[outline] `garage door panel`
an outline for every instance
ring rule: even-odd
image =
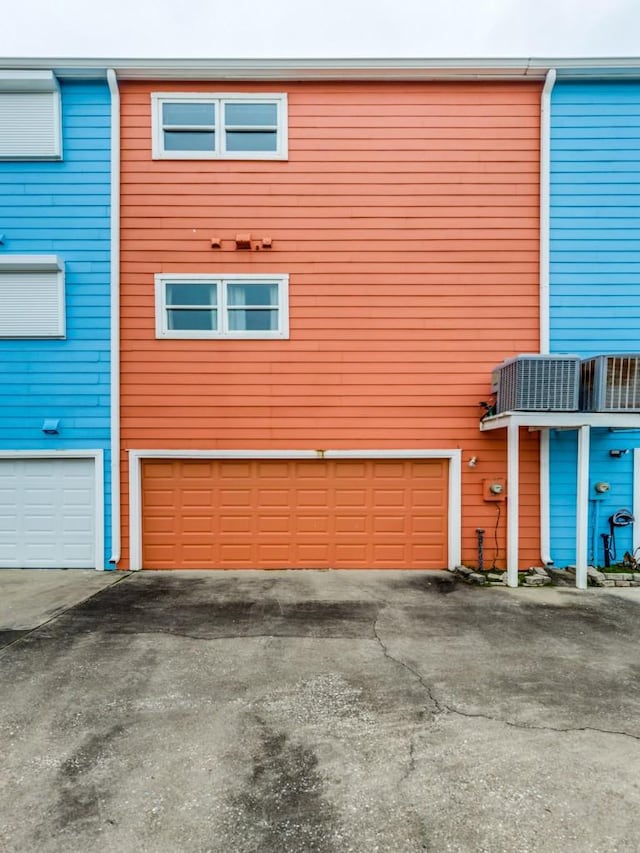
[[[375,489],[373,497],[375,506],[384,507],[386,506],[393,507],[405,506],[406,495],[405,491],[401,490],[383,489]]]
[[[38,541],[38,535],[44,536],[46,541],[49,541],[49,534],[56,522],[56,514],[50,511],[40,510],[38,515],[32,514],[28,517],[24,518],[22,528],[24,532],[28,534],[31,541]]]
[[[439,536],[441,532],[441,528],[437,517],[419,515],[421,516],[413,516],[410,521],[411,532],[418,534],[433,534]]]
[[[404,565],[406,561],[405,544],[403,543],[394,544],[386,543],[387,544],[374,545],[374,561],[391,565],[400,566]]]
[[[261,488],[257,490],[257,499],[260,506],[266,507],[279,508],[279,507],[288,509],[291,502],[289,489],[271,489]]]
[[[336,508],[343,508],[364,507],[368,506],[367,493],[364,489],[351,489],[337,488],[335,491],[334,503]]]
[[[228,534],[243,534],[248,535],[252,533],[254,518],[252,515],[222,515],[219,519],[218,529],[221,536]],[[212,528],[215,522],[215,516],[209,520],[209,527]]]
[[[262,515],[257,518],[257,533],[266,535],[273,534],[290,533],[291,525],[290,515]]]
[[[147,498],[149,506],[164,508],[174,508],[175,493],[173,490],[165,489],[149,489],[149,493]]]
[[[415,545],[411,547],[411,559],[417,563],[428,564],[434,562],[442,566],[446,565],[446,551],[440,543],[436,543],[432,545],[426,544]]]
[[[373,520],[373,530],[378,533],[404,534],[407,523],[407,517],[404,515],[386,515],[384,516],[375,516]]]
[[[329,550],[328,543],[316,542],[310,543],[299,543],[297,547],[297,555],[300,563],[303,567],[307,565],[316,564],[324,565],[329,558]]]
[[[161,565],[165,563],[173,562],[177,562],[176,549],[172,543],[169,543],[165,545],[158,543],[145,547],[145,557],[152,563]]]
[[[325,514],[324,516],[316,515],[301,514],[292,519],[293,528],[296,533],[300,535],[309,534],[313,535],[316,534],[329,535],[330,529],[330,521]]]
[[[143,462],[143,566],[150,568],[279,568],[440,568],[446,565],[447,515],[447,464],[445,460],[318,460],[172,460],[170,473],[163,461],[164,477],[155,476],[156,461]],[[168,548],[165,538],[169,530],[176,546]],[[168,524],[169,500],[173,508],[173,521]]]
[[[297,505],[302,508],[309,507],[328,507],[329,499],[329,493],[327,489],[314,489],[302,488],[297,494]]]
[[[202,515],[185,515],[183,520],[182,531],[186,534],[211,534],[212,532],[213,518]]]
[[[95,525],[96,504],[95,483],[95,461],[90,458],[26,458],[0,459],[0,568],[92,568],[96,566],[95,545],[96,534]]]
[[[364,515],[344,514],[335,515],[334,524],[334,529],[336,534],[360,534],[367,533],[369,517]]]
[[[398,461],[396,462],[388,461],[382,462],[374,462],[372,465],[372,475],[376,480],[394,478],[404,481],[405,480],[408,464],[404,461]]]
[[[263,544],[258,546],[258,554],[261,562],[274,563],[280,563],[287,564],[290,558],[290,549],[288,545],[280,543],[282,544]]]
[[[253,549],[251,543],[234,542],[236,543],[220,543],[220,557],[223,562],[228,561],[242,564],[245,566],[251,566],[253,554]]]
[[[213,505],[214,501],[214,492],[210,489],[201,489],[197,490],[191,489],[185,489],[182,493],[182,507],[200,507],[203,505]]]
[[[283,479],[288,481],[290,476],[289,467],[286,461],[281,462],[271,461],[258,461],[256,467],[257,471],[257,475],[260,480],[267,479]]]
[[[229,480],[236,481],[243,478],[251,478],[252,472],[251,463],[236,460],[230,461],[222,461],[217,464],[218,475],[221,480]],[[207,462],[208,470],[203,467],[202,470],[207,472],[203,476],[210,477],[212,464]]]
[[[347,544],[337,542],[335,546],[335,550],[336,558],[340,561],[354,562],[362,565],[366,565],[368,556],[366,543],[358,544],[353,543]]]

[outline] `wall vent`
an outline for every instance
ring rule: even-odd
[[[581,367],[581,390],[580,407],[582,411],[593,412],[640,412],[640,354],[623,354],[601,355],[583,360]]]
[[[578,411],[579,402],[580,358],[576,356],[521,355],[505,361],[493,370],[492,377],[492,393],[496,395],[496,414],[511,411]]]

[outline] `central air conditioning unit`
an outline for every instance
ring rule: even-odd
[[[496,414],[509,411],[578,411],[579,405],[580,357],[571,355],[522,355],[506,360],[493,371],[491,392],[496,395]]]
[[[581,411],[592,412],[640,412],[640,354],[621,354],[601,355],[583,360],[581,367],[581,396],[580,405]]]

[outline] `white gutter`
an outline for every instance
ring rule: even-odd
[[[550,176],[551,154],[551,95],[556,79],[556,69],[550,69],[547,73],[541,97],[540,162],[540,245],[539,250],[540,354],[548,354],[550,345]],[[539,483],[540,491],[540,552],[543,565],[551,564],[550,530],[550,437],[548,428],[541,430],[539,447],[540,461]]]
[[[544,79],[549,68],[555,68],[563,79],[625,79],[636,80],[640,78],[640,57],[558,58],[523,57],[477,58],[397,58],[224,58],[220,59],[188,58],[165,59],[161,58],[43,58],[13,57],[0,59],[0,67],[7,69],[53,69],[58,76],[85,78],[103,77],[107,68],[115,69],[119,80],[145,79],[149,80],[323,80],[374,80],[378,79],[419,80],[455,79],[472,80],[492,79],[501,80]]]
[[[109,562],[116,567],[121,557],[120,480],[120,280],[120,99],[116,72],[110,67],[107,71],[107,80],[111,96],[111,116],[110,153],[111,163],[110,176],[111,180],[110,211],[111,240],[110,261],[111,274],[110,279],[111,314],[110,319],[110,355],[111,389],[110,431],[111,441],[111,478],[112,552]]]

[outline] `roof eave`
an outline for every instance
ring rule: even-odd
[[[558,76],[564,79],[640,79],[640,58],[455,58],[414,58],[254,59],[243,58],[201,59],[63,58],[14,58],[0,59],[0,67],[7,69],[52,69],[60,78],[104,78],[107,68],[113,68],[121,80],[151,79],[158,80],[234,80],[242,81],[281,80],[519,80],[525,79],[541,80],[550,68],[557,68]]]

